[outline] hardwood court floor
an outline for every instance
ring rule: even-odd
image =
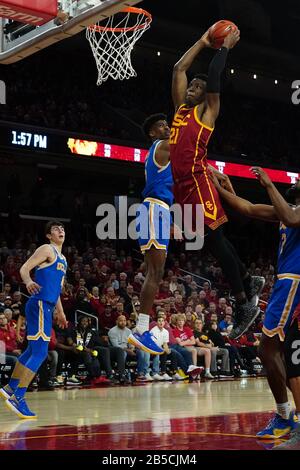
[[[274,402],[265,378],[243,378],[238,380],[185,383],[153,383],[142,385],[76,389],[66,389],[47,392],[32,392],[27,395],[29,405],[38,415],[38,419],[28,421],[20,420],[7,409],[4,402],[0,401],[0,450],[11,449],[82,449],[123,450],[128,449],[161,450],[176,449],[180,450],[199,449],[264,449],[265,447],[255,439],[256,432],[265,426],[274,408]]]

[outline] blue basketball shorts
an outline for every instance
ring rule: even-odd
[[[137,216],[136,224],[136,228],[139,235],[139,243],[141,251],[143,254],[152,247],[153,247],[159,250],[164,250],[167,252],[170,239],[171,216],[169,206],[164,202],[154,198],[146,198],[140,206]]]
[[[284,341],[287,330],[290,326],[294,311],[300,301],[300,275],[287,273],[288,274],[279,274],[273,289],[265,315],[265,318],[262,331],[267,336],[272,337],[278,334],[281,341]]]
[[[53,316],[55,305],[46,301],[38,299],[32,297],[27,301],[25,309],[27,334],[27,339],[33,341],[37,341],[40,337],[45,341],[50,342]]]

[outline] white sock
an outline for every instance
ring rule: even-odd
[[[139,334],[143,334],[144,332],[149,330],[149,315],[141,313],[140,313],[138,317],[137,323],[136,326],[137,331]]]
[[[206,374],[209,374],[210,372],[210,368],[206,368],[205,371]]]
[[[276,404],[277,406],[277,413],[284,419],[289,419],[290,413],[291,412],[291,408],[289,402],[285,402],[287,403]]]

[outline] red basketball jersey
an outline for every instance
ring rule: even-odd
[[[184,179],[193,178],[193,175],[200,174],[207,171],[207,146],[214,129],[209,127],[201,122],[198,117],[197,112],[198,106],[188,109],[184,103],[178,109],[174,117],[171,130],[170,141],[170,156],[174,181],[176,183]]]

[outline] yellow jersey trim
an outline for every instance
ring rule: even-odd
[[[210,127],[202,122],[199,118],[197,113],[197,109],[199,106],[198,104],[196,107],[195,105],[194,112],[194,117],[197,123],[201,126],[212,132],[214,129],[214,127]]]

